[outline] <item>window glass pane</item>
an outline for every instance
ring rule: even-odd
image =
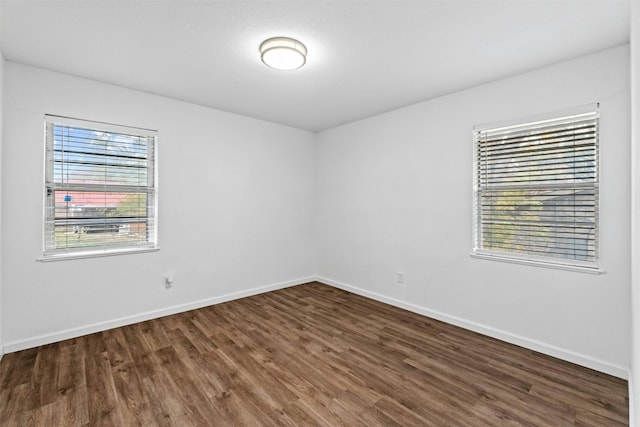
[[[95,131],[59,125],[54,125],[53,164],[54,172],[53,176],[56,183],[104,183],[112,185],[147,185],[149,153],[148,146],[148,137],[143,137]]]
[[[147,224],[143,222],[141,223],[123,223],[104,221],[87,221],[80,225],[74,225],[63,222],[55,225],[54,238],[54,244],[57,249],[63,247],[67,249],[80,248],[112,248],[137,246],[139,243],[147,241]]]
[[[594,200],[595,192],[593,188],[579,191],[572,189],[529,189],[527,190],[497,190],[483,192],[480,198],[480,207],[482,219],[481,239],[483,248],[502,252],[513,252],[539,256],[557,257],[578,260],[593,260],[595,256],[595,213],[597,206]]]
[[[130,132],[116,132],[104,130],[100,123],[86,122],[86,126],[73,126],[63,123],[56,123],[55,116],[47,116],[47,143],[45,219],[45,255],[93,250],[155,246],[156,209],[154,173],[155,169],[155,136],[149,136],[149,130],[138,136],[133,128]]]
[[[595,112],[535,123],[477,131],[475,135],[475,252],[512,256],[557,262],[575,261],[596,263],[598,254],[598,118]]]
[[[146,217],[148,214],[147,193],[135,192],[122,193],[98,191],[55,191],[55,219],[68,218],[73,218],[122,217]]]

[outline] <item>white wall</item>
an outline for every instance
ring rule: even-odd
[[[624,46],[456,93],[320,133],[317,150],[317,270],[321,280],[357,292],[624,377],[629,365],[630,228],[629,107],[629,46]],[[470,258],[472,234],[472,127],[476,125],[543,114],[595,102],[601,102],[601,264],[607,274],[593,275]],[[396,271],[404,271],[406,284],[396,285]]]
[[[4,302],[2,288],[2,240],[1,236],[2,210],[2,184],[1,186],[2,178],[2,156],[3,126],[2,128],[3,120],[3,102],[4,98],[3,94],[4,80],[4,66],[5,62],[1,52],[0,53],[0,361],[4,354],[3,327],[3,308]]]
[[[631,123],[632,135],[631,148],[632,176],[631,181],[632,189],[632,206],[631,210],[632,218],[632,260],[637,260],[640,256],[640,0],[631,0],[631,84],[632,88],[631,95]],[[632,262],[632,278],[631,283],[632,293],[631,308],[632,312],[631,339],[631,370],[629,380],[629,401],[631,426],[640,426],[640,375],[640,319],[640,262]]]
[[[5,133],[2,162],[2,244],[6,249],[3,260],[3,306],[5,351],[11,351],[191,307],[205,305],[238,296],[303,282],[313,275],[314,141],[312,133],[222,112],[157,96],[7,62],[5,69]],[[157,129],[159,136],[159,252],[47,263],[35,262],[42,254],[43,166],[43,122],[45,113]],[[175,287],[166,291],[162,278],[167,271],[175,275]]]

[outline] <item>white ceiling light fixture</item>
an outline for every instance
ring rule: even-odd
[[[265,40],[260,46],[260,51],[262,62],[269,67],[274,69],[287,71],[301,68],[306,62],[307,49],[300,41],[286,37],[276,37]]]

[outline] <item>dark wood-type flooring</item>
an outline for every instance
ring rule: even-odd
[[[574,425],[607,427],[628,424],[628,382],[318,283],[312,283],[179,314],[6,355],[0,363],[0,425],[71,426],[131,426],[325,425],[332,426],[499,426],[503,425],[556,426]]]

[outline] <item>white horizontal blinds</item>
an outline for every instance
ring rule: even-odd
[[[113,130],[113,126],[46,116],[46,171],[45,254],[116,249],[123,248],[154,247],[156,242],[155,205],[155,146],[156,138],[153,132],[117,127],[118,131]]]
[[[476,227],[475,250],[480,251],[574,263],[595,263],[597,259],[598,239],[598,112],[591,112],[516,126],[479,130],[475,132]]]

